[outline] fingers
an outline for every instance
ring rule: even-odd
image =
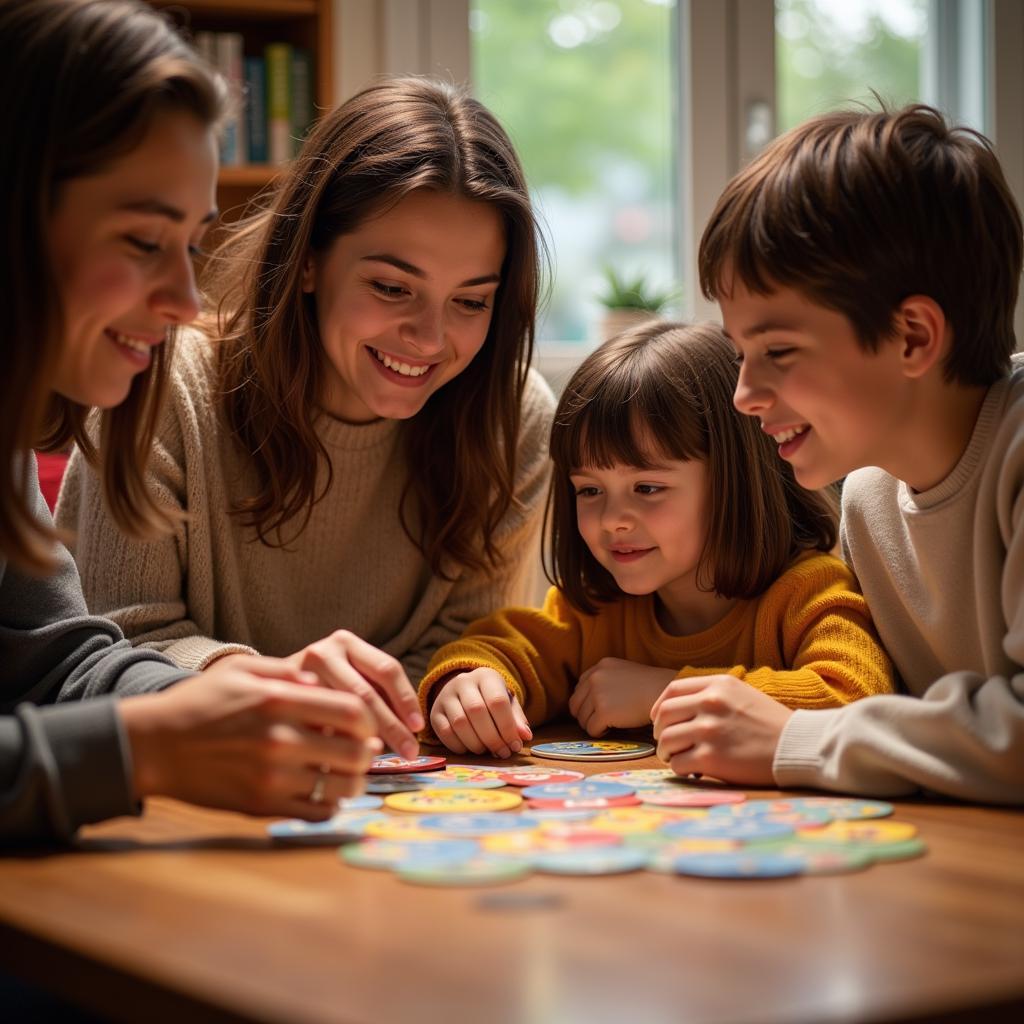
[[[431,712],[431,725],[441,743],[452,752],[463,754],[468,750],[458,737],[447,716],[439,708],[436,703]]]
[[[272,740],[282,744],[290,744],[294,749],[292,758],[306,765],[315,765],[328,772],[362,778],[369,768],[371,760],[379,750],[380,741],[373,737],[369,739],[356,739],[328,734],[307,727],[278,724],[271,729]]]
[[[375,723],[368,707],[354,695],[315,687],[282,686],[271,689],[264,704],[264,711],[269,717],[286,719],[314,727],[320,731],[330,730],[342,737],[366,741],[375,735]]]
[[[654,703],[651,709],[651,717],[652,721],[656,718],[664,702],[670,699],[696,693],[704,689],[707,684],[707,677],[691,677],[680,679],[676,679],[669,683]]]
[[[512,714],[515,721],[517,732],[520,738],[525,741],[532,740],[533,736],[526,714],[519,702],[518,698],[513,694],[511,698],[512,706]]]
[[[466,750],[480,755],[486,751],[503,758],[509,757],[512,751],[522,750],[520,730],[525,723],[525,716],[518,720],[513,710],[510,696],[502,679],[494,673],[484,672],[478,675],[474,672],[456,676],[444,686],[434,705],[437,715],[432,715],[432,720],[443,715],[445,720],[442,724]]]
[[[353,666],[380,690],[403,724],[412,732],[418,732],[424,728],[424,722],[416,692],[409,680],[400,662],[354,634],[342,631],[346,651]]]
[[[580,720],[581,708],[591,693],[590,679],[595,666],[591,666],[581,674],[569,699],[568,708],[571,715],[578,720]]]

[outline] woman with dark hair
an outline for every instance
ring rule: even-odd
[[[464,92],[424,78],[397,78],[368,88],[322,119],[261,210],[242,223],[210,259],[206,286],[219,316],[180,348],[152,467],[153,485],[178,516],[174,534],[156,542],[127,538],[115,529],[98,480],[75,455],[58,505],[58,521],[78,530],[77,558],[90,606],[111,616],[138,645],[160,649],[180,665],[194,670],[248,651],[283,656],[340,626],[346,651],[357,636],[399,659],[409,676],[419,677],[435,649],[492,608],[531,596],[548,471],[546,440],[554,404],[550,391],[530,365],[540,276],[537,234],[525,181],[510,141],[490,113]],[[374,682],[365,659],[352,658],[353,688]]]
[[[0,250],[0,283],[5,320],[0,346],[3,415],[0,430],[0,702],[7,717],[0,718],[0,836],[3,840],[68,839],[80,824],[139,811],[139,799],[157,792],[215,807],[323,820],[338,797],[357,791],[372,753],[381,748],[368,707],[354,696],[310,683],[333,682],[330,671],[312,673],[296,662],[254,657],[218,665],[195,680],[155,651],[132,648],[113,622],[88,614],[75,566],[59,539],[39,491],[32,448],[61,446],[74,437],[96,468],[106,507],[120,530],[142,537],[172,528],[176,521],[144,478],[176,328],[196,317],[199,302],[191,265],[192,253],[215,215],[216,127],[223,103],[222,86],[160,16],[135,0],[0,0],[0,96],[0,183],[6,233]],[[97,447],[82,428],[90,408],[99,409]]]

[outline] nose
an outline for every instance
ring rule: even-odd
[[[433,355],[441,351],[444,345],[445,329],[443,308],[426,303],[412,313],[402,326],[401,334],[402,340],[419,353],[425,356]]]
[[[613,498],[609,496],[605,500],[601,509],[601,528],[608,533],[620,533],[629,531],[633,527],[634,518],[627,501]]]
[[[760,414],[770,406],[773,398],[771,390],[759,379],[750,360],[745,360],[740,364],[738,377],[734,392],[733,401],[734,405],[739,412],[752,416]]]
[[[173,256],[163,276],[151,297],[150,307],[170,324],[187,324],[198,316],[201,306],[192,260],[188,253],[184,251]]]

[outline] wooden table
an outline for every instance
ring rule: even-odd
[[[916,823],[930,850],[922,860],[882,864],[853,875],[750,882],[689,879],[646,873],[595,879],[540,876],[506,887],[444,890],[414,887],[386,873],[342,866],[333,848],[271,848],[263,822],[152,799],[143,817],[86,829],[76,851],[0,856],[0,946],[5,969],[116,1020],[136,1022],[245,1020],[281,1024],[434,1024],[625,1024],[672,1021],[814,1024],[837,1021],[1021,1021],[1024,1008],[1024,812],[920,801],[897,803],[896,819]],[[653,759],[582,767],[587,771],[661,766]]]

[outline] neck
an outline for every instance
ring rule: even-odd
[[[685,587],[677,583],[658,590],[656,594],[656,618],[662,629],[674,636],[687,636],[701,632],[719,623],[737,603],[736,598],[725,598],[715,593],[698,590],[694,584],[688,583]]]

